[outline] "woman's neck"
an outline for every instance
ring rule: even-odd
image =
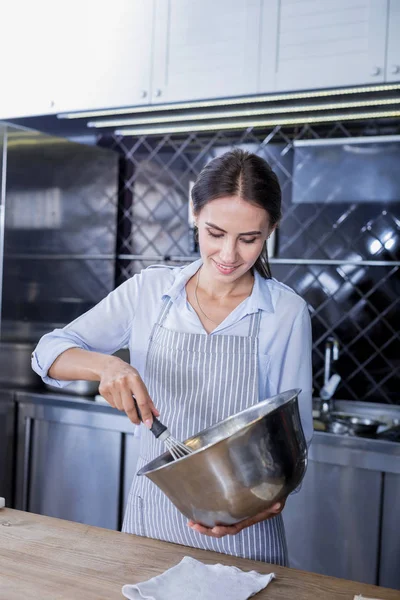
[[[202,265],[197,273],[196,277],[198,277],[198,287],[212,299],[219,299],[221,300],[227,297],[244,296],[250,295],[254,284],[254,275],[250,270],[237,280],[225,283],[216,279],[208,272],[206,268]]]

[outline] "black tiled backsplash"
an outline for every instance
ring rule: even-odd
[[[134,259],[119,258],[117,284],[163,257],[174,257],[176,265],[189,262],[190,243],[187,219],[189,182],[195,179],[201,169],[210,159],[234,146],[239,146],[263,156],[271,165],[279,177],[283,193],[283,217],[278,236],[278,259],[286,259],[287,264],[272,264],[273,276],[290,286],[308,302],[313,325],[313,350],[314,394],[318,395],[323,383],[325,342],[330,335],[336,337],[340,345],[340,353],[334,369],[343,377],[335,394],[336,398],[400,404],[400,267],[394,263],[400,260],[400,202],[338,203],[330,204],[323,197],[319,203],[292,204],[293,139],[359,136],[371,133],[371,123],[368,130],[336,124],[331,128],[319,129],[306,126],[294,132],[277,128],[272,131],[247,130],[239,133],[192,134],[178,138],[169,135],[161,138],[144,137],[136,138],[100,137],[99,145],[115,148],[121,155],[118,255],[135,255]],[[326,260],[343,261],[390,261],[390,265],[317,264]],[[399,133],[400,126],[394,123],[391,133]],[[296,264],[297,259],[307,259],[307,264]],[[377,124],[372,132],[380,134]]]

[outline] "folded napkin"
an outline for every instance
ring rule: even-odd
[[[139,584],[122,586],[122,592],[125,597],[131,600],[219,600],[227,598],[231,600],[246,600],[267,586],[270,581],[275,577],[274,573],[263,575],[255,571],[245,572],[233,566],[226,566],[219,564],[207,565],[190,557],[184,557],[181,562],[160,575]]]
[[[380,599],[375,599],[367,597],[360,595],[356,595],[353,600],[378,600]]]

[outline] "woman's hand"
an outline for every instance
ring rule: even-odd
[[[231,526],[216,526],[212,528],[209,528],[190,520],[187,525],[193,529],[193,530],[208,536],[217,538],[221,538],[227,535],[235,535],[244,529],[257,523],[276,516],[281,513],[285,505],[286,498],[271,507],[251,518],[246,519]]]
[[[117,357],[110,356],[101,371],[101,376],[99,388],[99,392],[107,401],[112,406],[121,411],[125,411],[130,420],[135,424],[140,424],[140,420],[134,404],[133,395],[138,405],[144,424],[150,428],[153,422],[153,416],[159,416],[159,412],[155,407],[149,395],[146,387],[137,370],[133,367]]]

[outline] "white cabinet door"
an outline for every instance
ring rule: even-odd
[[[399,0],[389,0],[388,32],[387,58],[386,73],[386,80],[392,82],[400,81],[400,4]]]
[[[275,90],[275,84],[277,57],[278,29],[279,25],[279,4],[280,0],[262,0],[261,28],[260,43],[260,52],[259,50],[260,62],[259,93],[267,93]]]
[[[154,50],[152,102],[158,103],[249,95],[257,93],[258,76],[261,0],[203,0],[199,1],[187,0],[156,0]]]
[[[385,63],[387,0],[308,0],[280,0],[276,74],[276,90],[313,89],[379,83],[384,81],[385,73]]]
[[[149,103],[150,91],[153,16],[154,4],[153,0],[70,0],[65,5],[65,13],[62,17],[62,40],[63,50],[57,80],[58,111],[71,111],[141,105]]]
[[[53,76],[57,69],[57,63],[58,57],[55,45],[57,34],[54,24],[57,20],[57,3],[51,0],[37,0],[33,1],[21,0],[4,1],[0,2],[0,119],[7,119],[56,112]]]

